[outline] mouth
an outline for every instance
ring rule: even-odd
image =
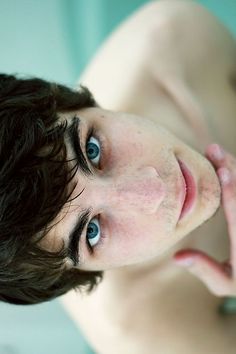
[[[180,215],[179,220],[183,219],[183,217],[190,213],[193,208],[197,195],[197,189],[196,184],[194,178],[186,164],[180,160],[178,160],[178,161],[180,168],[185,184],[183,187],[185,189],[184,192],[185,196],[184,198]]]

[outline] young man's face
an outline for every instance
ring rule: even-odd
[[[177,242],[213,215],[220,204],[220,186],[217,175],[209,161],[158,124],[144,117],[123,113],[116,113],[98,108],[88,108],[66,116],[69,126],[75,115],[80,118],[80,132],[81,144],[88,163],[94,172],[92,176],[86,177],[79,168],[74,178],[77,184],[71,198],[75,197],[83,190],[81,194],[63,209],[57,219],[58,223],[50,232],[44,240],[46,247],[57,251],[63,239],[68,248],[69,236],[82,213],[87,209],[91,209],[91,215],[83,231],[78,245],[80,262],[76,267],[87,270],[102,270],[148,262],[168,250]],[[197,188],[197,196],[192,210],[179,221],[183,200],[183,177],[178,160],[186,164],[194,177]],[[86,142],[86,133],[93,126],[96,133]],[[75,157],[68,143],[68,152],[70,158]],[[104,151],[100,150],[102,142]],[[93,250],[89,250],[88,243]]]

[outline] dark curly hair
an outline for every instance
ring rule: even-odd
[[[65,136],[67,129],[67,122],[60,122],[58,113],[64,113],[84,108],[97,106],[96,102],[88,89],[82,85],[77,91],[59,84],[53,83],[37,78],[22,78],[12,75],[0,74],[0,300],[6,302],[14,304],[35,304],[53,299],[73,289],[77,290],[84,286],[86,292],[90,293],[102,278],[103,272],[86,272],[75,268],[67,269],[63,266],[68,252],[63,248],[58,252],[50,252],[40,248],[39,242],[50,231],[49,227],[64,205],[70,201],[70,197],[75,187],[72,182],[76,169],[68,164],[65,140]]]

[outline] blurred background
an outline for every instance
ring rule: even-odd
[[[0,0],[0,72],[27,74],[73,86],[101,43],[116,26],[140,6],[150,1],[140,0]],[[92,351],[64,310],[58,300],[43,304],[31,306],[17,306],[0,303],[0,354],[92,354]],[[202,4],[218,17],[236,36],[236,0],[198,0]]]

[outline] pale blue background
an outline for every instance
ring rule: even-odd
[[[73,85],[88,61],[106,36],[110,33],[117,24],[140,5],[148,1],[138,0],[0,0],[0,72],[17,73],[25,73],[60,82],[66,84]],[[26,307],[9,305],[0,303],[0,354],[90,354],[91,352],[73,324],[61,307],[59,302],[56,300],[45,304]],[[236,34],[236,0],[204,0],[198,1],[206,6],[228,26],[230,30]]]

